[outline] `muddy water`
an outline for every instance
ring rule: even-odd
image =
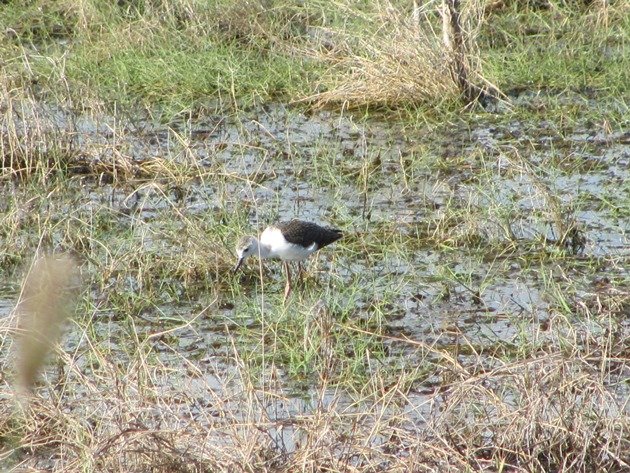
[[[296,217],[341,225],[352,240],[370,240],[370,232],[388,237],[374,259],[364,252],[348,257],[334,253],[334,286],[357,282],[364,289],[353,302],[352,317],[372,319],[374,302],[383,302],[385,343],[392,358],[403,353],[423,359],[406,339],[445,349],[464,339],[474,347],[487,347],[517,337],[545,340],[544,325],[551,316],[553,301],[545,291],[545,278],[567,277],[554,269],[545,274],[544,263],[527,263],[527,252],[561,251],[545,242],[559,239],[552,215],[572,212],[586,239],[583,250],[572,258],[597,261],[608,277],[627,277],[630,219],[614,203],[630,197],[630,132],[606,132],[583,125],[560,129],[545,121],[535,124],[516,121],[496,125],[494,117],[481,118],[477,124],[432,131],[409,131],[387,121],[360,122],[349,116],[326,112],[303,115],[278,104],[240,113],[238,117],[211,116],[202,121],[175,123],[169,128],[142,123],[122,125],[110,117],[68,119],[62,112],[53,113],[52,125],[71,133],[73,143],[93,159],[107,161],[117,156],[139,163],[161,158],[191,163],[229,177],[222,188],[212,181],[189,183],[183,208],[190,215],[202,215],[216,207],[229,211],[247,208],[247,220],[254,230],[276,219]],[[202,317],[173,331],[173,336],[156,335],[155,323],[164,322],[166,312],[172,311],[174,320],[189,320],[191,308],[167,308],[140,321],[133,329],[146,335],[163,364],[177,371],[188,358],[201,370],[193,376],[182,370],[162,378],[164,394],[184,391],[193,398],[202,399],[228,393],[236,376],[227,328],[254,322],[239,320],[239,301],[214,311],[215,317]],[[287,421],[317,408],[335,407],[350,413],[361,408],[334,389],[321,392],[308,391],[299,393],[285,392],[282,403],[270,399],[260,410],[274,424],[269,435],[290,452],[298,435]],[[132,208],[150,225],[152,218],[172,205],[162,194],[149,192],[140,185],[133,190],[85,181],[82,188],[95,201],[121,209]],[[510,221],[499,222],[490,212],[485,219],[453,225],[452,234],[472,232],[482,247],[437,246],[429,237],[436,224],[452,212],[494,208],[511,208]],[[422,423],[430,413],[426,392],[436,380],[433,376],[411,393],[406,407],[409,421]],[[111,351],[124,358],[125,350],[115,344],[127,334],[114,318],[102,317],[94,329],[111,340]],[[581,275],[572,270],[580,294],[593,293],[596,274]],[[480,258],[485,246],[501,247],[512,242],[523,247],[503,258],[499,250],[489,258]],[[69,352],[84,342],[79,336],[65,339]],[[319,268],[328,267],[329,254],[318,261]],[[387,250],[396,245],[403,250]]]

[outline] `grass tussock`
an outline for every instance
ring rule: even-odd
[[[202,168],[189,149],[190,136],[183,135],[174,130],[162,129],[161,135],[152,139],[171,139],[180,150],[177,163],[159,154],[151,157],[136,157],[134,147],[142,147],[142,139],[134,138],[131,145],[129,139],[136,130],[136,125],[129,123],[122,125],[115,119],[104,115],[103,107],[95,105],[93,110],[78,119],[71,104],[53,106],[44,104],[26,89],[10,89],[6,81],[3,91],[2,126],[0,130],[0,179],[38,182],[42,183],[51,182],[56,178],[83,175],[96,179],[102,183],[121,183],[127,181],[152,181],[161,176],[175,186],[219,172],[220,168]]]
[[[32,176],[37,176],[39,180],[46,181],[53,174],[65,171],[69,163],[79,154],[73,144],[70,133],[64,133],[60,127],[46,110],[28,94],[24,94],[9,89],[5,82],[2,92],[2,126],[0,130],[0,178],[17,178],[22,179]]]
[[[498,368],[468,380],[461,380],[445,393],[444,413],[435,429],[463,467],[473,469],[495,468],[499,471],[624,471],[629,465],[630,458],[624,452],[628,444],[627,432],[628,422],[619,412],[620,406],[605,388],[606,380],[597,374],[597,368],[584,359],[568,360],[560,354],[545,353],[524,363],[516,363]]]
[[[343,8],[348,16],[362,18],[361,25],[365,29],[360,35],[352,27],[352,23],[345,25],[346,30],[333,28],[317,30],[319,38],[327,38],[326,46],[313,53],[318,60],[329,64],[328,78],[321,82],[326,90],[304,99],[320,106],[335,103],[353,108],[366,106],[387,107],[404,104],[433,103],[456,98],[459,93],[457,84],[451,73],[452,52],[447,49],[439,19],[442,12],[434,7],[398,7],[389,2],[376,2],[372,11],[363,11],[345,3]],[[472,21],[474,11],[480,7],[476,2],[472,2],[464,13],[463,22],[471,54],[476,51],[473,31],[478,31],[480,24],[477,17]],[[481,71],[476,67],[472,69],[477,77]]]

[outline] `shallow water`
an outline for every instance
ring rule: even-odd
[[[381,312],[386,351],[394,361],[402,355],[412,362],[424,363],[428,356],[406,340],[446,349],[461,342],[477,348],[492,347],[503,341],[530,339],[542,344],[548,338],[543,325],[553,316],[553,299],[546,291],[546,278],[567,277],[562,271],[527,262],[528,248],[540,253],[545,240],[558,240],[552,213],[572,214],[586,238],[583,251],[571,258],[600,261],[601,267],[596,274],[627,278],[627,259],[630,255],[630,219],[615,203],[630,195],[630,132],[608,132],[580,125],[558,131],[550,122],[501,124],[484,122],[437,131],[406,131],[396,124],[375,119],[364,124],[347,115],[325,112],[302,114],[281,105],[270,105],[231,117],[213,116],[201,122],[176,124],[169,128],[146,123],[122,125],[110,117],[69,117],[60,111],[50,114],[50,125],[71,134],[74,145],[85,150],[90,159],[110,160],[117,155],[132,161],[172,160],[214,170],[218,178],[184,183],[183,195],[166,185],[159,189],[141,182],[115,186],[84,177],[75,191],[87,198],[85,205],[106,206],[119,211],[122,218],[131,213],[146,226],[139,251],[170,251],[169,245],[159,237],[160,216],[176,206],[188,216],[204,216],[211,212],[247,211],[247,221],[254,230],[273,220],[295,217],[343,226],[348,239],[366,243],[373,233],[390,239],[377,242],[379,254],[372,258],[368,244],[349,257],[331,249],[316,260],[326,294],[358,281],[361,290],[352,301],[351,316],[369,321]],[[106,341],[102,345],[120,364],[127,358],[124,341],[131,331],[144,339],[164,368],[180,372],[161,379],[164,394],[199,399],[200,405],[229,395],[236,375],[232,345],[241,327],[257,328],[254,318],[241,319],[239,309],[246,301],[236,300],[225,307],[213,306],[206,316],[185,304],[148,311],[130,328],[105,311],[94,322],[94,332]],[[268,416],[270,438],[285,451],[292,451],[300,435],[289,422],[302,414],[334,405],[349,415],[363,408],[340,391],[327,390],[322,393],[310,389],[284,393],[268,401],[257,415]],[[427,396],[439,380],[430,376],[413,391],[402,407],[408,422],[422,424],[431,413]],[[446,245],[444,251],[428,238],[437,223],[455,209],[462,218],[452,226],[452,237],[473,235],[481,247]],[[569,271],[583,297],[596,293],[594,274]],[[480,258],[485,246],[509,244],[511,238],[523,247],[519,252]],[[469,208],[478,215],[491,208],[509,208],[512,215],[499,222],[489,210],[486,219],[465,220]],[[86,335],[69,331],[63,348],[71,354],[85,343]],[[13,304],[9,298],[0,300],[0,316],[6,320]],[[270,265],[273,290],[282,283],[276,266]],[[136,280],[129,279],[129,290],[142,291]],[[190,360],[195,376],[190,377],[183,360]],[[196,415],[196,407],[187,406],[185,415]],[[436,174],[435,160],[444,160]],[[630,325],[624,324],[624,333],[630,337]],[[561,251],[550,244],[549,251]]]

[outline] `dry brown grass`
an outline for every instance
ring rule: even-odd
[[[123,183],[127,181],[145,181],[163,178],[176,185],[212,174],[217,170],[201,166],[196,156],[190,152],[187,138],[165,127],[158,132],[171,135],[175,143],[172,147],[180,146],[179,160],[169,159],[167,150],[160,156],[137,158],[131,144],[141,147],[145,138],[135,133],[133,124],[125,123],[106,114],[102,106],[95,102],[92,107],[79,117],[71,105],[48,105],[37,99],[31,91],[20,87],[12,88],[5,82],[1,92],[2,126],[0,130],[0,180],[33,180],[44,183],[56,176],[90,175],[103,183]],[[83,120],[83,125],[77,124],[75,120]]]
[[[338,8],[346,11],[349,16],[361,16],[367,30],[358,33],[333,27],[317,31],[316,38],[328,38],[323,47],[321,41],[314,42],[315,48],[308,53],[318,60],[330,64],[330,75],[336,80],[322,83],[320,88],[328,89],[301,99],[319,106],[330,104],[342,104],[350,108],[366,106],[387,106],[424,103],[436,103],[457,98],[460,92],[451,71],[452,53],[445,44],[445,38],[441,26],[442,6],[435,3],[424,6],[402,10],[388,1],[374,3],[371,13],[362,12],[350,3],[339,2]],[[467,60],[472,82],[484,83],[481,72],[481,66],[475,42],[481,23],[484,2],[468,2],[462,14],[462,25],[468,52]]]
[[[76,266],[73,260],[64,256],[39,258],[33,263],[24,282],[17,308],[20,317],[19,326],[20,342],[17,354],[17,383],[22,391],[30,391],[34,385],[39,372],[51,347],[56,343],[62,323],[70,314],[73,300],[71,289],[77,284],[76,277]]]
[[[327,387],[325,372],[312,396],[318,400],[310,410],[299,410],[296,398],[287,395],[278,379],[269,378],[269,385],[254,386],[236,348],[225,352],[233,369],[222,364],[191,361],[178,354],[167,362],[155,358],[153,350],[164,334],[157,333],[129,345],[125,353],[114,354],[94,341],[82,344],[74,353],[59,352],[62,370],[47,371],[47,383],[19,417],[11,416],[11,398],[0,399],[0,436],[14,439],[10,449],[5,441],[0,459],[6,465],[24,468],[48,468],[53,471],[168,472],[252,471],[407,472],[513,471],[520,472],[598,471],[621,472],[630,469],[630,421],[622,392],[630,370],[625,343],[611,332],[596,333],[557,314],[550,322],[548,338],[542,347],[523,359],[511,361],[485,355],[456,358],[430,347],[426,354],[440,355],[436,369],[442,382],[433,394],[414,394],[404,380],[388,385],[377,371],[353,401]],[[598,296],[591,305],[581,305],[579,310],[590,323],[615,326],[629,305],[630,295],[617,293]],[[5,320],[2,338],[17,335]]]
[[[39,175],[44,181],[53,173],[61,171],[69,160],[77,154],[72,142],[71,134],[61,132],[58,124],[54,124],[54,120],[29,94],[17,89],[10,88],[9,84],[4,83],[2,89],[1,105],[2,117],[2,126],[0,130],[0,178],[14,177],[23,178],[27,176]]]

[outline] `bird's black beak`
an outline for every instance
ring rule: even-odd
[[[245,258],[243,257],[239,258],[239,259],[232,272],[235,273],[236,273],[241,266]]]

